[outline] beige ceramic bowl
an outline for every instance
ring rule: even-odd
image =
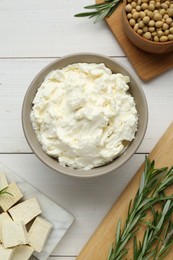
[[[125,0],[123,4],[124,6],[122,15],[123,23],[124,30],[126,34],[129,39],[135,46],[144,51],[155,54],[162,54],[167,53],[173,51],[173,41],[162,42],[155,42],[144,38],[134,31],[132,27],[130,25],[127,18],[126,14],[125,7],[127,3],[127,0]]]
[[[23,104],[22,113],[22,121],[24,133],[29,145],[38,158],[44,163],[48,166],[56,171],[67,175],[81,177],[91,177],[98,176],[106,174],[115,170],[121,166],[128,161],[130,157],[134,154],[137,149],[142,141],[146,130],[148,117],[148,113],[146,99],[142,89],[139,83],[133,76],[124,66],[113,60],[105,56],[96,54],[88,53],[80,53],[67,56],[56,60],[43,69],[33,80],[30,85],[26,93]],[[132,141],[124,153],[109,164],[96,168],[89,170],[78,170],[68,167],[64,167],[60,165],[56,159],[52,158],[43,151],[39,142],[38,141],[34,131],[33,131],[30,119],[30,114],[32,107],[32,102],[38,88],[41,84],[48,73],[52,70],[64,67],[69,64],[78,63],[78,62],[93,63],[103,63],[115,73],[121,73],[130,77],[131,82],[130,85],[130,92],[133,96],[135,100],[139,116],[139,124],[135,139]]]

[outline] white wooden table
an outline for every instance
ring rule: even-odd
[[[148,83],[141,82],[142,86],[147,98],[149,110],[149,121],[146,135],[140,147],[137,152],[125,165],[115,172],[103,177],[86,180],[67,177],[57,173],[42,164],[31,151],[24,137],[21,122],[21,109],[24,96],[27,88],[29,84],[38,71],[54,59],[71,53],[80,52],[94,52],[104,54],[118,60],[125,65],[137,76],[123,52],[104,22],[94,25],[92,21],[86,18],[73,18],[74,14],[82,11],[84,5],[93,4],[93,0],[41,0],[17,0],[13,1],[7,0],[0,0],[0,123],[0,162],[15,172],[73,214],[75,218],[75,222],[54,251],[50,259],[65,260],[74,260],[86,242],[134,174],[143,161],[145,153],[149,153],[171,122],[173,118],[173,69]]]

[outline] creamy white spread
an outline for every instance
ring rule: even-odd
[[[128,93],[129,87],[129,77],[119,73],[115,74],[103,64],[87,63],[75,63],[67,66],[61,69],[53,70],[48,74],[39,88],[33,101],[33,107],[31,113],[32,126],[43,149],[47,154],[57,159],[61,165],[86,170],[103,165],[111,161],[122,153],[130,142],[135,138],[135,134],[137,130],[138,118],[138,114],[136,108],[134,98]]]

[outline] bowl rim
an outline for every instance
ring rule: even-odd
[[[127,15],[126,14],[125,7],[127,3],[127,0],[124,0],[123,3],[124,7],[123,8],[123,16],[126,21],[126,24],[128,24],[128,27],[133,34],[141,40],[147,43],[147,44],[156,45],[154,46],[159,46],[159,47],[173,44],[173,40],[164,42],[157,42],[149,40],[139,35],[131,26],[128,21]]]
[[[59,173],[69,176],[82,178],[97,177],[110,173],[116,170],[123,165],[133,156],[143,140],[147,128],[148,122],[148,107],[146,97],[139,81],[126,67],[118,61],[111,58],[105,55],[89,52],[78,52],[80,53],[75,53],[64,56],[60,58],[55,59],[55,60],[44,67],[38,72],[31,82],[25,94],[22,106],[21,116],[23,131],[28,144],[33,152],[38,158],[41,161],[50,168]],[[30,136],[30,132],[27,126],[26,115],[30,115],[31,110],[27,113],[28,107],[28,96],[30,96],[30,92],[34,87],[35,94],[39,86],[34,83],[48,70],[53,66],[55,66],[65,60],[72,59],[70,58],[82,57],[89,57],[101,59],[106,60],[111,63],[116,65],[126,71],[132,80],[137,84],[143,103],[143,108],[145,111],[145,115],[143,123],[143,127],[140,132],[140,139],[136,144],[135,139],[130,143],[129,147],[131,146],[131,153],[127,155],[125,151],[121,156],[122,157],[124,153],[126,156],[124,162],[116,160],[120,157],[118,157],[111,162],[103,166],[97,167],[90,170],[76,169],[70,168],[72,167],[63,166],[56,160],[56,167],[49,162],[51,161],[47,158],[51,158],[51,160],[55,160],[44,152],[39,142],[33,129],[31,130],[35,136],[35,143]],[[40,147],[39,151],[35,147],[36,142]],[[46,157],[48,160],[45,161],[43,157]],[[89,62],[94,64],[94,61]],[[31,107],[32,107],[32,102],[30,103]],[[31,121],[29,122],[30,126],[31,126]],[[85,62],[84,60],[80,63]],[[57,69],[61,67],[60,65]],[[47,71],[46,75],[49,73]],[[113,165],[116,164],[116,167]],[[45,77],[44,75],[43,81]],[[133,147],[131,144],[133,143]]]

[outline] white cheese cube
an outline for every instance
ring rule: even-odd
[[[51,223],[50,223],[46,220],[40,217],[37,217],[33,223],[28,233],[29,245],[34,248],[35,251],[40,252],[42,251],[44,247],[50,233],[52,228],[53,227]]]
[[[23,197],[23,195],[18,187],[15,182],[11,182],[13,183],[10,183],[6,191],[10,193],[11,194],[2,194],[0,197],[0,207],[5,211],[6,211],[16,203]]]
[[[0,173],[0,190],[1,190],[7,187],[8,185],[8,183],[6,177],[4,173]]]
[[[14,252],[14,249],[6,249],[3,247],[4,246],[0,244],[0,260],[11,260]]]
[[[10,209],[9,212],[12,217],[14,221],[23,221],[25,225],[26,224],[31,221],[34,217],[38,216],[41,212],[41,210],[38,202],[36,198],[32,198],[18,204]]]
[[[30,258],[32,255],[34,251],[35,250],[31,247],[27,245],[22,245],[18,246],[15,248],[12,260],[26,260],[30,259]]]
[[[0,243],[2,240],[2,233],[1,235],[2,223],[5,221],[11,221],[12,223],[12,220],[8,213],[6,212],[2,212],[4,213],[0,214]]]
[[[28,240],[28,235],[26,229],[26,228],[23,222],[13,222],[4,221],[2,224],[2,243],[5,248],[13,247],[18,245],[27,244]]]

